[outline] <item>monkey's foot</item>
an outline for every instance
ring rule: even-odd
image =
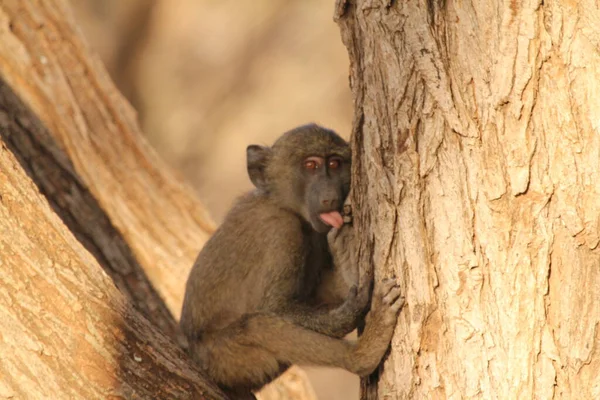
[[[401,290],[397,281],[395,278],[386,278],[378,285],[376,285],[372,301],[371,309],[372,317],[378,316],[387,325],[395,326],[395,325],[399,312],[405,304],[405,298],[401,294]]]

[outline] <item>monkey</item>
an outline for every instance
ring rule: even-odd
[[[371,296],[371,282],[359,283],[357,265],[335,265],[331,250],[337,242],[345,246],[353,234],[340,213],[350,190],[351,151],[348,143],[333,131],[313,123],[295,128],[283,134],[270,146],[249,145],[246,150],[248,175],[255,188],[238,199],[197,257],[187,280],[180,322],[180,327],[188,342],[188,351],[203,371],[232,398],[255,398],[252,393],[281,374],[292,364],[317,365],[343,368],[360,376],[366,376],[376,369],[387,351],[404,298],[395,278],[385,280],[375,285]],[[357,341],[343,340],[344,336],[354,330],[370,304],[363,333]],[[338,257],[339,264],[353,263],[350,257]],[[336,249],[340,252],[351,252],[351,249]]]

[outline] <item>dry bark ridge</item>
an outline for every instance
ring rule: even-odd
[[[0,398],[15,398],[120,398],[222,398],[222,394],[203,378],[172,341],[176,335],[175,317],[179,314],[185,280],[196,254],[215,227],[188,188],[160,161],[142,139],[132,109],[124,102],[102,67],[82,41],[63,0],[5,0],[0,3],[0,269],[0,320],[8,322],[0,334]],[[292,370],[289,380],[280,382],[279,391],[294,390],[307,398],[312,398],[302,372]]]
[[[600,399],[600,276],[599,261],[600,185],[598,117],[600,110],[599,4],[592,1],[467,2],[447,1],[385,1],[357,0],[337,2],[336,14],[351,61],[350,79],[355,101],[354,146],[354,223],[362,234],[361,260],[373,263],[376,280],[392,272],[403,278],[407,301],[398,325],[390,354],[379,376],[363,384],[363,398],[408,399],[475,398],[479,399],[556,398]]]

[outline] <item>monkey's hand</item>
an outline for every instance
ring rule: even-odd
[[[388,278],[383,280],[376,288],[372,299],[371,308],[366,318],[367,325],[372,323],[380,325],[382,329],[384,328],[393,331],[399,312],[405,303],[405,298],[401,294],[400,288],[396,279],[392,278]]]
[[[352,357],[356,373],[361,376],[365,376],[371,373],[380,363],[388,348],[396,325],[399,312],[405,303],[405,299],[401,295],[401,291],[396,279],[385,279],[383,282],[376,284],[371,304],[371,309],[366,318],[366,324],[365,329],[360,337]]]
[[[329,232],[328,237],[328,241],[331,243],[336,240],[337,236],[342,232],[348,231],[348,226],[351,226],[353,221],[352,210],[352,206],[350,196],[347,197],[344,203],[343,208],[341,213],[344,225],[339,228],[334,228]]]

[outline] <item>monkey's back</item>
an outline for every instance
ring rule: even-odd
[[[289,281],[288,294],[293,297],[302,289],[304,274],[300,271],[291,271],[278,264],[280,260],[269,259],[270,254],[285,254],[296,258],[287,264],[303,265],[306,254],[302,223],[298,216],[271,203],[268,198],[255,191],[241,197],[227,215],[222,224],[208,241],[200,253],[188,278],[181,320],[181,328],[188,339],[199,339],[204,335],[216,332],[241,319],[244,315],[276,308],[274,296],[281,296],[281,293],[271,294],[271,288],[280,286],[278,282]]]

